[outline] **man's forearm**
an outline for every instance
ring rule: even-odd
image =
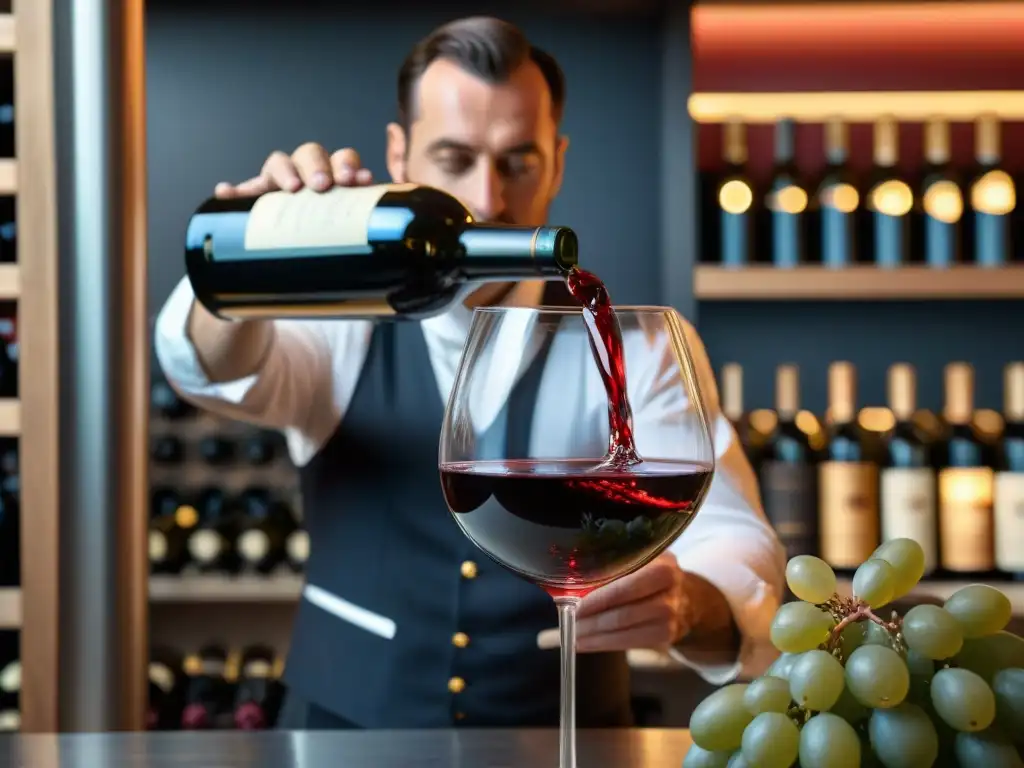
[[[265,359],[273,340],[274,328],[271,321],[255,320],[236,322],[222,320],[211,313],[197,301],[193,301],[188,323],[188,335],[205,373],[211,382],[235,381],[258,372]]]

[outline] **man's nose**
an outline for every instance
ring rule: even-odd
[[[504,196],[504,183],[500,175],[490,163],[481,163],[477,173],[472,181],[470,196],[467,202],[476,219],[485,222],[501,221],[506,213],[506,206]]]

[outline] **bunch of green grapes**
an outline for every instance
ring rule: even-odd
[[[785,578],[797,601],[781,605],[771,626],[771,640],[781,654],[763,676],[747,684],[729,684],[710,695],[695,709],[689,726],[694,743],[683,762],[683,768],[827,768],[960,766],[964,768],[1024,768],[1024,640],[1005,631],[1013,613],[1010,601],[997,588],[979,584],[963,587],[941,606],[918,604],[901,617],[893,610],[887,618],[875,612],[910,592],[924,574],[924,551],[911,539],[896,539],[883,544],[854,573],[852,599],[837,596],[835,573],[822,559],[799,555],[788,562]]]

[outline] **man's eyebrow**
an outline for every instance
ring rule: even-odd
[[[427,151],[432,154],[444,151],[477,152],[477,148],[462,142],[455,140],[442,138],[433,142],[428,146]],[[501,154],[508,155],[539,154],[540,149],[537,143],[533,141],[527,141],[504,150]]]

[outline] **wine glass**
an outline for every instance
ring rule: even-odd
[[[491,559],[549,593],[558,608],[562,660],[560,768],[575,768],[575,625],[577,605],[590,591],[639,569],[666,549],[691,523],[710,486],[715,461],[708,416],[687,344],[683,322],[674,310],[660,307],[616,307],[623,361],[614,342],[606,345],[592,315],[579,308],[488,308],[476,309],[447,406],[440,439],[439,468],[445,500],[460,529]],[[623,451],[622,439],[635,441],[633,460],[623,460],[634,448]],[[630,406],[615,400],[616,387],[622,385]]]

